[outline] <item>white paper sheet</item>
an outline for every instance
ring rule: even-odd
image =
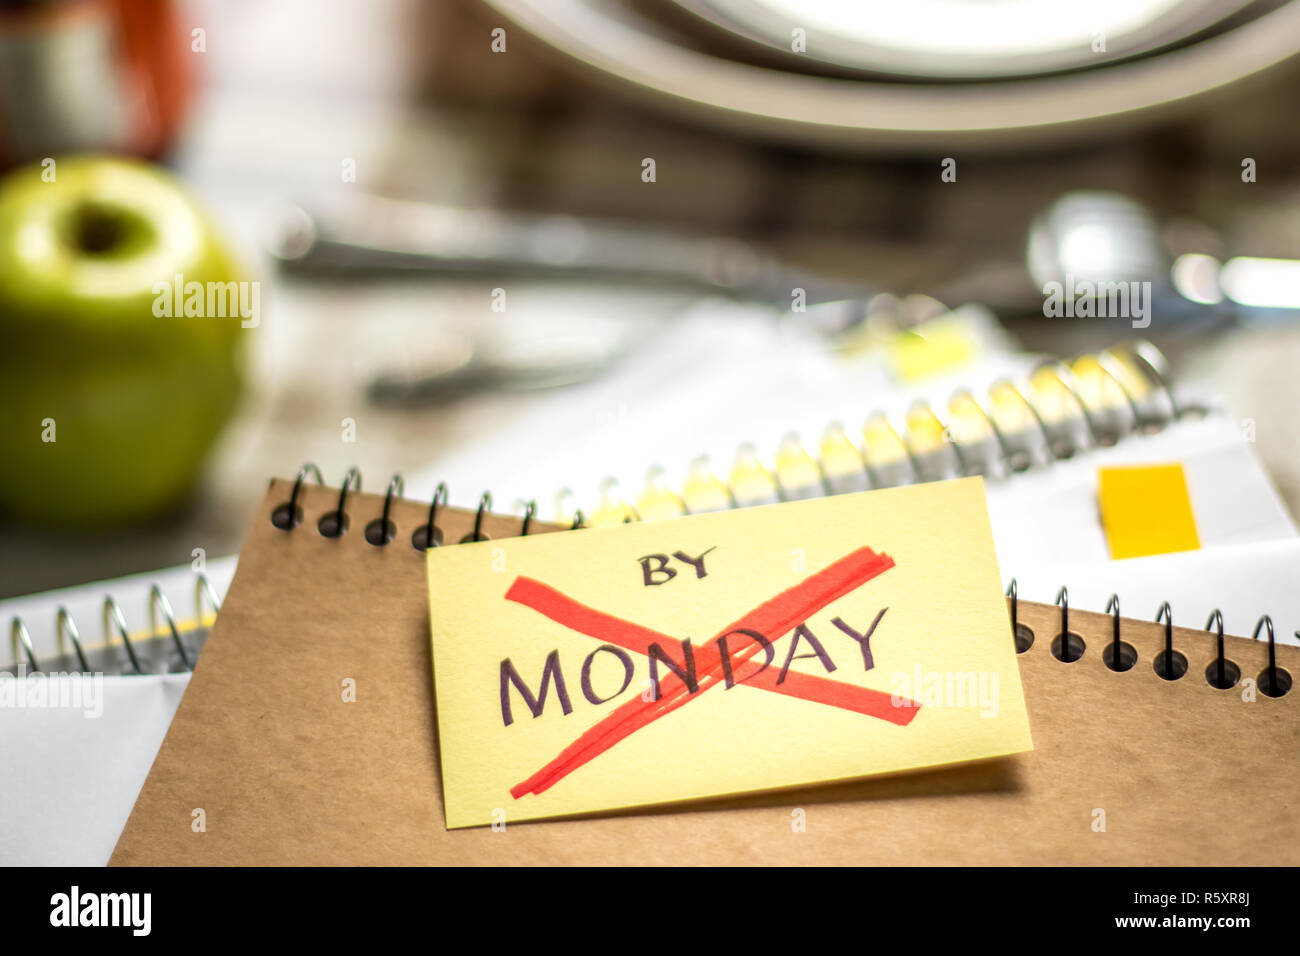
[[[1179,422],[1154,435],[1132,436],[1109,448],[1099,449],[985,486],[1000,568],[1005,578],[1037,572],[1063,573],[1069,566],[1109,561],[1109,550],[1100,521],[1097,499],[1097,468],[1102,465],[1182,463],[1202,550],[1245,544],[1297,539],[1295,526],[1239,429],[1223,414],[1204,419]]]
[[[98,693],[81,686],[80,706],[16,706],[13,693],[20,690],[27,702],[34,682],[46,681],[47,699],[74,700],[72,684],[89,680],[81,675],[57,677],[0,677],[0,718],[0,767],[4,768],[0,797],[0,865],[106,865],[190,678],[187,674],[134,676],[103,676]],[[177,819],[177,827],[189,827],[188,819]]]

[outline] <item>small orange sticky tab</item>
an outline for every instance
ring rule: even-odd
[[[1199,549],[1199,541],[1183,468],[1180,463],[1144,466],[1104,467],[1098,469],[1098,494],[1102,523],[1106,534],[1111,558],[1118,559]]]

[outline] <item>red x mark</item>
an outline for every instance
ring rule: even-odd
[[[762,604],[696,649],[698,692],[692,693],[685,683],[670,672],[659,683],[659,699],[649,701],[637,698],[620,706],[587,731],[540,770],[510,790],[513,797],[541,793],[618,742],[723,681],[726,667],[718,650],[718,638],[746,630],[762,633],[774,642],[818,611],[895,565],[891,558],[862,547]],[[604,642],[648,655],[651,643],[672,646],[673,640],[658,632],[587,607],[537,580],[520,576],[512,584],[504,598],[529,607],[567,627]],[[906,725],[915,717],[919,705],[907,700],[895,704],[889,694],[825,678],[789,671],[781,683],[771,669],[736,680],[765,690],[828,705]],[[761,650],[759,643],[753,642],[727,654],[731,673]]]

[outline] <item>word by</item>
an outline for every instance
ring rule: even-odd
[[[677,576],[677,570],[668,566],[670,557],[663,554],[651,554],[638,559],[642,572],[644,585],[648,587],[662,585]],[[697,580],[707,576],[704,558],[716,548],[710,548],[697,557],[691,557],[679,549],[671,557],[692,567],[695,571]]]

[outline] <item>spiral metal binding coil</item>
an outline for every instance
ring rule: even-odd
[[[1006,592],[1010,605],[1011,626],[1017,654],[1024,653],[1033,645],[1034,635],[1031,629],[1018,622],[1018,596],[1017,582],[1013,577]]]
[[[277,508],[272,516],[272,522],[278,527],[286,530],[297,526],[302,521],[302,512],[298,504],[302,485],[307,477],[314,477],[317,485],[323,485],[324,481],[318,468],[313,464],[308,463],[302,466],[297,474],[289,501]]]
[[[87,672],[91,670],[81,643],[79,631],[74,621],[66,607],[60,606],[57,613],[56,622],[56,627],[60,644],[65,636],[70,640],[75,650],[79,665],[82,672]]]
[[[1214,689],[1226,690],[1236,686],[1243,677],[1239,665],[1226,657],[1223,615],[1218,608],[1209,614],[1204,631],[1217,633],[1217,651],[1215,657],[1206,667],[1204,673],[1206,683]],[[1263,614],[1255,625],[1253,640],[1259,640],[1261,631],[1267,631],[1268,664],[1255,679],[1259,691],[1269,697],[1285,697],[1293,685],[1292,675],[1277,664],[1275,635],[1271,618]],[[1173,681],[1181,680],[1188,672],[1188,659],[1173,647],[1173,611],[1168,601],[1160,604],[1155,621],[1164,624],[1164,648],[1154,658],[1153,669],[1162,679]],[[1102,651],[1103,661],[1110,670],[1120,672],[1131,670],[1139,657],[1134,646],[1122,640],[1119,595],[1111,594],[1104,611],[1112,616],[1112,639]],[[1060,632],[1052,645],[1052,655],[1064,663],[1072,663],[1080,659],[1086,651],[1081,637],[1068,631],[1069,600],[1067,588],[1061,587],[1054,602],[1061,608]],[[1016,578],[1012,578],[1006,591],[1013,639],[1017,654],[1026,653],[1035,641],[1033,631],[1018,620],[1018,590]],[[1070,656],[1063,655],[1064,635],[1079,639],[1077,644],[1071,643]]]
[[[1103,651],[1103,661],[1111,670],[1119,672],[1130,670],[1137,661],[1137,649],[1121,639],[1121,621],[1120,602],[1118,594],[1112,594],[1108,599],[1105,610],[1112,615],[1112,640]]]
[[[28,629],[22,619],[16,616],[11,619],[11,640],[16,661],[20,652],[27,669],[32,672],[46,673],[56,669],[83,673],[118,672],[122,668],[114,661],[119,650],[123,653],[130,673],[141,674],[157,672],[149,664],[164,664],[163,670],[172,671],[177,661],[184,672],[193,668],[193,656],[201,639],[205,621],[219,612],[220,604],[213,586],[205,574],[195,574],[194,603],[198,627],[186,632],[178,621],[170,600],[157,584],[151,584],[148,599],[150,624],[147,632],[132,635],[120,603],[111,595],[105,596],[102,605],[103,640],[99,645],[86,646],[76,621],[66,606],[60,604],[55,615],[55,631],[58,647],[71,646],[71,653],[62,650],[56,657],[54,666],[38,657]],[[176,657],[171,664],[143,655],[141,646],[161,637],[169,638]],[[190,636],[191,646],[186,647],[186,633]]]
[[[103,605],[103,629],[107,639],[110,632],[110,627],[115,627],[135,673],[139,674],[143,672],[126,624],[124,615],[117,601],[111,596],[106,596]]]
[[[155,633],[157,629],[156,615],[160,612],[165,622],[183,666],[187,671],[193,668],[185,649],[171,604],[157,584],[151,586],[149,599],[150,611],[150,633]]]
[[[1268,652],[1268,666],[1258,675],[1257,682],[1261,692],[1270,697],[1282,697],[1289,691],[1292,685],[1292,677],[1286,670],[1278,666],[1276,660],[1276,647],[1273,623],[1267,614],[1259,619],[1254,630],[1253,639],[1258,641],[1261,628],[1267,628]]]
[[[1156,617],[1157,624],[1163,621],[1165,628],[1165,648],[1156,658],[1153,664],[1157,674],[1164,679],[1171,681],[1181,678],[1187,672],[1187,661],[1185,656],[1173,648],[1173,619],[1171,604],[1167,600],[1159,606]]]
[[[389,480],[381,512],[366,524],[365,540],[377,547],[385,547],[398,537],[399,531],[392,517],[393,500],[402,497],[405,485],[403,476],[396,474]],[[356,467],[348,469],[339,491],[338,503],[335,508],[322,514],[317,522],[317,530],[323,537],[336,538],[347,532],[349,524],[347,502],[350,492],[361,490],[362,475]],[[437,525],[439,511],[447,506],[448,490],[445,483],[439,483],[430,502],[426,521],[411,530],[410,544],[418,552],[441,546],[444,542],[442,529]],[[306,463],[298,471],[289,500],[275,507],[271,514],[272,526],[289,533],[302,523],[302,510],[299,503],[301,487],[306,478],[313,477],[322,485],[320,470],[313,463]],[[485,490],[479,498],[472,531],[462,537],[461,543],[488,540],[483,521],[492,513],[492,494]],[[524,503],[519,536],[528,536],[537,513],[537,502],[533,500]],[[580,527],[580,522],[575,520],[574,527]]]
[[[601,526],[731,508],[979,474],[994,479],[1066,458],[1088,449],[1112,445],[1128,434],[1150,433],[1179,420],[1187,410],[1177,400],[1168,379],[1164,357],[1151,344],[1141,341],[1038,366],[1023,385],[1006,380],[995,381],[982,399],[968,389],[957,389],[942,412],[921,401],[914,403],[899,424],[879,410],[869,416],[859,441],[852,439],[837,422],[828,427],[815,455],[793,435],[785,436],[771,464],[762,462],[751,443],[738,448],[731,471],[721,479],[711,471],[707,457],[696,458],[679,488],[665,482],[661,465],[652,468],[636,501],[622,498],[616,479],[607,479],[589,516],[591,524]],[[556,519],[570,520],[575,514],[570,491],[564,490],[557,501]]]
[[[380,517],[367,524],[365,535],[368,542],[376,546],[382,546],[387,544],[396,537],[396,527],[390,520],[391,507],[394,497],[401,497],[404,491],[404,480],[401,475],[394,475],[389,484],[385,497],[383,509]]]
[[[1240,676],[1240,670],[1234,662],[1226,659],[1225,652],[1224,627],[1222,612],[1216,608],[1209,616],[1204,629],[1209,632],[1213,626],[1217,632],[1217,651],[1216,660],[1206,667],[1206,681],[1217,689],[1227,689],[1235,685]]]
[[[22,647],[29,666],[33,670],[40,670],[36,657],[30,635],[25,625],[21,619],[15,616],[11,621],[11,639]]]

